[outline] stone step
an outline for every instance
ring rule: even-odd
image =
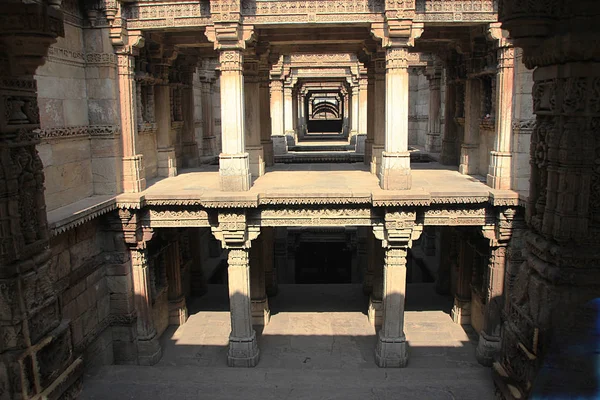
[[[344,152],[354,150],[355,146],[347,144],[343,145],[344,144],[331,145],[333,144],[325,144],[321,145],[312,145],[308,146],[298,145],[288,147],[288,151],[299,152],[313,152],[317,151],[332,152]]]
[[[82,399],[92,400],[112,398],[119,399],[190,399],[194,398],[221,399],[413,399],[493,399],[493,392],[489,369],[479,368],[381,369],[377,368],[361,369],[311,369],[295,370],[257,367],[248,369],[182,366],[173,367],[105,366],[92,375],[85,375]]]

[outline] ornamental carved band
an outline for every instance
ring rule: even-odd
[[[249,265],[249,258],[247,249],[239,248],[233,248],[229,250],[228,259],[228,266],[233,267],[238,266],[245,267]]]
[[[227,50],[225,51],[221,51],[219,55],[220,68],[221,72],[230,71],[242,71],[243,67],[243,56],[241,51],[233,50]]]
[[[401,47],[396,48],[391,48],[386,50],[386,69],[390,69],[407,68],[408,66],[408,49]]]
[[[499,69],[510,68],[514,68],[514,64],[515,48],[513,47],[503,47],[498,49],[498,65],[497,65]]]

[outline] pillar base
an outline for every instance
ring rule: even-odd
[[[251,300],[252,314],[252,325],[258,325],[265,326],[269,324],[270,318],[270,311],[267,298],[259,300]]]
[[[266,141],[261,141],[261,144],[263,148],[264,160],[265,166],[272,166],[274,163],[274,157],[273,142],[270,140]]]
[[[295,131],[291,130],[292,131],[286,131],[285,134],[287,145],[288,147],[292,146],[295,146],[296,142],[296,136]]]
[[[406,367],[408,360],[408,354],[407,345],[405,337],[395,338],[387,338],[382,336],[382,332],[380,331],[378,336],[378,340],[375,354],[376,364],[382,368],[399,368]]]
[[[250,338],[239,338],[230,336],[229,341],[228,360],[228,366],[233,367],[255,367],[258,363],[260,355],[256,339],[256,334],[253,330]]]
[[[145,172],[142,155],[138,155],[131,157],[123,157],[123,191],[129,193],[135,193],[140,192],[146,189],[146,185]]]
[[[425,151],[431,153],[440,153],[442,149],[441,147],[440,138],[441,138],[440,134],[427,134],[426,139],[425,147]]]
[[[487,176],[487,185],[495,189],[511,189],[511,175],[512,155],[509,153],[490,151],[490,159],[489,172]]]
[[[219,171],[222,191],[246,191],[250,189],[251,185],[251,177],[249,169],[249,157],[248,153],[230,154],[222,154],[219,155]]]
[[[358,134],[356,137],[355,152],[358,154],[364,154],[365,152],[365,148],[366,134]]]
[[[185,298],[183,295],[181,298],[174,300],[169,300],[168,308],[169,310],[169,325],[173,325],[180,326],[186,322],[188,318],[188,313]]]
[[[139,339],[139,337],[137,341],[138,359],[138,364],[144,366],[150,366],[154,365],[161,359],[162,353],[162,349],[158,340],[158,335],[155,334],[152,338],[148,339]]]
[[[382,154],[382,158],[380,176],[380,187],[385,190],[406,190],[411,188],[412,184],[412,179],[410,167],[410,152],[392,153],[383,151]]]
[[[462,325],[469,325],[471,322],[471,305],[470,300],[461,300],[455,297],[454,304],[451,312],[451,316],[454,323]]]
[[[479,147],[477,144],[463,144],[461,147],[461,151],[459,171],[460,173],[465,175],[470,174],[477,174],[478,155]]]
[[[183,144],[182,150],[183,154],[183,158],[184,166],[188,168],[192,168],[198,166],[199,162],[199,150],[197,144],[194,142],[188,142]]]
[[[287,140],[285,135],[272,135],[273,151],[274,156],[279,155],[287,154],[288,150],[287,144]]]
[[[215,156],[219,153],[216,147],[216,136],[209,136],[203,138],[202,155],[205,156]]]
[[[456,152],[456,141],[452,140],[442,140],[442,149],[441,153],[440,160],[443,165],[454,165],[458,164],[458,158]]]
[[[157,150],[158,166],[158,176],[163,177],[172,177],[177,176],[178,171],[175,150],[172,146],[168,148],[160,148]]]
[[[371,174],[378,176],[379,176],[381,168],[381,162],[382,158],[383,146],[373,144],[371,150],[372,151],[371,156]]]
[[[368,315],[369,321],[372,326],[381,326],[383,321],[383,304],[382,300],[376,300],[371,295],[369,300]]]
[[[257,178],[265,174],[265,169],[264,152],[262,146],[247,146],[246,149],[249,155],[249,166],[250,172],[253,177]]]
[[[478,344],[476,350],[476,358],[478,362],[482,365],[487,367],[491,367],[496,357],[500,352],[501,348],[501,344],[500,337],[495,337],[487,335],[482,331],[479,337]]]

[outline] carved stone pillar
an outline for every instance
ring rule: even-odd
[[[171,129],[170,88],[168,83],[164,83],[155,85],[155,100],[156,110],[157,132],[158,171],[158,175],[162,177],[172,177],[177,175],[177,162],[174,144],[171,135]]]
[[[294,115],[293,108],[293,97],[292,93],[293,89],[290,83],[286,83],[283,87],[284,113],[284,130],[288,146],[293,146],[295,143],[295,134],[293,120]]]
[[[363,288],[363,293],[370,296],[373,291],[373,284],[375,260],[375,238],[370,231],[366,237],[366,241],[365,243],[367,259],[366,268],[364,273]]]
[[[256,339],[256,334],[252,326],[252,307],[250,287],[250,268],[249,253],[251,241],[257,237],[260,232],[260,228],[247,226],[244,211],[219,213],[217,225],[212,227],[213,234],[219,239],[228,251],[228,280],[230,303],[231,325],[231,333],[229,339],[228,365],[234,367],[253,367],[257,365],[259,358],[259,351]]]
[[[265,62],[261,62],[259,65],[259,92],[260,114],[260,142],[263,149],[264,160],[265,166],[272,166],[274,163],[274,154],[272,136],[271,106],[270,101],[270,87],[269,64]]]
[[[150,276],[148,264],[148,258],[146,246],[146,241],[141,241],[137,246],[130,249],[131,260],[133,275],[133,282],[135,301],[137,316],[137,338],[138,362],[141,365],[154,365],[159,361],[162,355],[162,349],[158,340],[158,337],[153,320],[150,290]]]
[[[168,286],[169,318],[169,325],[183,325],[186,321],[188,317],[185,295],[183,291],[181,272],[180,257],[179,240],[175,239],[169,245],[166,256],[166,270]]]
[[[407,252],[413,241],[419,237],[422,227],[415,225],[416,213],[386,210],[384,226],[374,226],[374,233],[376,238],[380,239],[385,250],[385,257],[383,269],[383,316],[382,327],[378,335],[378,341],[375,355],[378,367],[405,367],[408,359],[406,339],[404,333],[404,311],[406,288],[406,260]]]
[[[385,53],[378,53],[374,55],[374,72],[375,76],[374,89],[374,139],[372,148],[371,165],[371,173],[377,176],[380,176],[382,154],[385,142],[385,133],[386,93],[385,66]]]
[[[499,40],[497,73],[496,76],[496,102],[495,135],[494,148],[490,153],[490,160],[489,169],[487,177],[487,184],[494,189],[511,189],[512,173],[512,148],[511,144],[512,140],[513,101],[514,93],[514,48],[510,42],[502,38],[502,30],[498,27],[490,30],[493,34],[493,37]]]
[[[284,120],[284,107],[283,84],[282,80],[272,79],[270,84],[271,122],[272,129],[271,136],[273,144],[273,150],[275,155],[286,154],[287,152],[287,143],[285,135]]]
[[[195,117],[194,112],[195,108],[193,79],[194,77],[195,63],[192,65],[186,65],[183,71],[183,80],[185,85],[182,90],[182,112],[183,116],[182,145],[183,161],[184,167],[194,167],[198,165],[199,159],[199,150],[195,135]]]
[[[56,291],[57,273],[52,266],[44,191],[43,165],[36,149],[39,139],[35,132],[40,126],[36,81],[32,78],[37,68],[43,64],[49,46],[56,41],[56,36],[64,36],[62,13],[58,6],[50,7],[47,2],[1,2],[0,11],[3,22],[0,26],[0,136],[0,330],[0,365],[0,397],[8,399],[61,398],[76,398],[81,391],[83,366],[83,359],[74,357],[70,321],[64,320]]]
[[[345,137],[349,137],[350,111],[350,97],[347,91],[344,89],[342,93],[343,97],[343,113],[342,132]]]
[[[245,59],[244,64],[245,127],[246,130],[245,135],[247,139],[246,145],[246,149],[249,155],[249,162],[250,172],[254,178],[258,178],[264,174],[265,165],[263,149],[261,143],[261,115],[260,110],[261,102],[258,75],[258,60],[254,59]]]
[[[442,141],[441,163],[445,165],[456,165],[458,162],[458,154],[456,153],[457,129],[455,120],[456,104],[456,92],[457,86],[456,82],[449,77],[446,81],[445,96],[444,129]]]
[[[126,192],[139,192],[145,190],[146,186],[145,172],[142,155],[138,148],[137,115],[137,108],[133,105],[136,98],[136,86],[134,78],[134,73],[135,59],[134,54],[124,51],[122,52],[117,52],[118,70],[119,104],[122,137],[123,159],[123,190]]]
[[[219,157],[219,169],[221,180],[221,189],[225,191],[245,191],[250,189],[251,181],[249,166],[249,156],[245,149],[245,125],[244,114],[245,110],[244,95],[245,97],[242,70],[243,54],[240,49],[229,49],[219,52],[219,59],[221,71],[220,82],[221,107],[222,151]]]
[[[250,249],[250,287],[251,297],[252,319],[253,325],[268,325],[270,318],[270,312],[266,290],[266,273],[267,267],[265,264],[266,257],[265,252],[267,249],[263,240],[265,239],[261,234],[256,241],[255,246]]]
[[[352,85],[351,88],[351,94],[350,98],[351,102],[351,110],[350,137],[357,135],[359,131],[359,114],[360,110],[359,103],[360,102],[359,95],[359,90],[360,90],[358,85]]]
[[[366,134],[367,136],[367,126],[369,117],[367,112],[368,104],[368,80],[366,74],[361,74],[359,81],[359,97],[358,101],[359,105],[358,109],[359,113],[358,120],[358,135],[355,148],[357,153],[364,153]]]
[[[440,112],[441,102],[441,69],[437,64],[428,67],[427,76],[429,83],[429,92],[430,96],[429,103],[428,130],[425,146],[425,151],[432,153],[439,153],[441,150]]]
[[[297,108],[298,122],[298,126],[296,130],[299,140],[304,138],[306,131],[306,120],[304,102],[305,97],[300,89],[297,94]]]
[[[597,392],[597,358],[592,357],[588,348],[585,355],[573,350],[586,339],[575,332],[589,332],[589,322],[597,320],[597,310],[588,310],[585,304],[598,297],[600,271],[597,267],[600,256],[600,114],[600,48],[596,45],[600,34],[600,2],[589,0],[574,2],[550,2],[548,8],[515,0],[506,0],[501,10],[502,27],[509,31],[515,46],[523,48],[523,61],[526,67],[534,70],[533,107],[537,120],[531,139],[531,168],[524,255],[526,259],[517,272],[508,295],[507,317],[502,334],[501,356],[494,366],[494,379],[499,392],[506,398],[526,398],[530,396],[538,372],[544,363],[552,362],[541,382],[547,383],[551,393],[567,393],[574,397],[584,397]]]
[[[412,185],[410,166],[410,154],[408,150],[408,108],[409,80],[407,59],[408,53],[407,48],[401,47],[386,48],[385,131],[385,143],[382,155],[381,171],[379,176],[381,188],[387,190],[395,190],[410,189]]]
[[[211,80],[203,78],[201,84],[201,91],[203,134],[203,138],[202,136],[203,143],[202,147],[204,156],[212,156],[218,154],[217,145],[214,130],[214,116],[213,107],[212,84]]]
[[[371,165],[374,140],[375,108],[375,68],[374,61],[369,61],[367,71],[368,71],[367,80],[368,81],[367,88],[367,120],[366,131],[367,135],[365,140],[364,165]]]
[[[465,88],[465,100],[464,104],[465,110],[465,120],[464,139],[461,148],[461,156],[459,170],[462,174],[477,174],[478,170],[479,134],[479,128],[481,115],[481,103],[480,101],[481,83],[480,79],[466,79]]]
[[[455,266],[457,279],[456,290],[453,308],[451,314],[453,320],[456,324],[465,325],[469,325],[471,321],[471,284],[473,261],[473,253],[472,249],[468,244],[467,239],[464,234],[460,236],[458,248],[458,262]]]
[[[369,321],[373,326],[378,327],[382,325],[383,317],[383,291],[385,251],[381,245],[381,242],[373,237],[368,246],[371,251],[368,268],[371,272],[371,290],[369,300],[369,304],[368,313]]]

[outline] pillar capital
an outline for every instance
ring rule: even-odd
[[[421,23],[415,23],[410,20],[387,20],[384,22],[371,23],[371,34],[377,39],[381,40],[381,46],[384,48],[406,46],[414,46],[414,40],[420,37],[424,29],[424,25]]]
[[[238,248],[249,249],[251,245],[251,241],[257,238],[260,233],[260,226],[250,225],[247,222],[245,211],[241,210],[234,211],[219,212],[217,219],[217,224],[211,227],[212,232],[216,239],[221,241],[223,247],[227,249]]]
[[[383,224],[378,224],[373,226],[374,237],[381,241],[384,248],[388,248],[402,246],[410,247],[413,241],[419,238],[423,230],[423,226],[416,223],[416,212],[408,211],[400,211],[386,210]]]
[[[232,50],[242,50],[246,49],[246,42],[252,38],[254,34],[254,27],[251,25],[245,25],[238,22],[222,22],[206,27],[205,35],[209,41],[214,43],[214,49],[219,51]]]

